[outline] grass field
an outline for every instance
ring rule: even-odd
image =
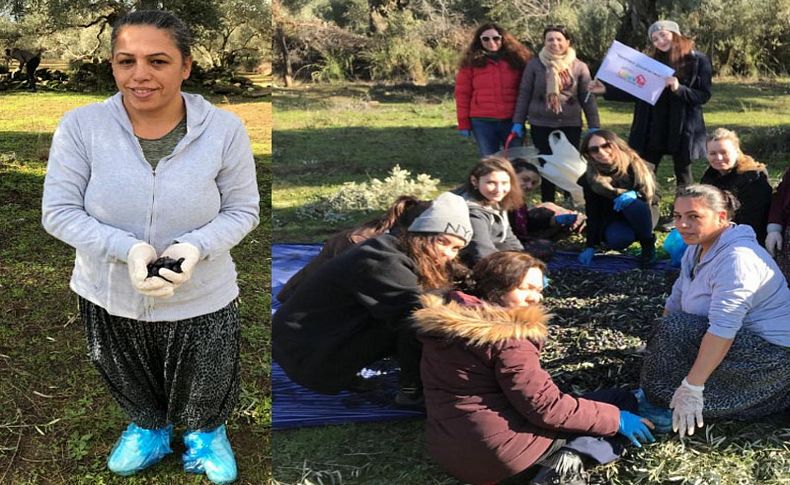
[[[152,469],[130,478],[116,477],[105,469],[106,456],[128,422],[112,400],[87,357],[84,333],[77,313],[76,296],[67,288],[74,257],[73,249],[47,235],[40,226],[40,202],[49,142],[60,118],[67,110],[106,98],[108,94],[39,93],[0,93],[0,132],[0,319],[0,458],[0,483],[27,484],[102,484],[107,483],[154,484],[209,483],[202,477],[183,473],[179,459],[184,445],[174,440],[174,453]],[[271,97],[257,99],[209,97],[218,107],[234,112],[245,121],[253,146],[261,198],[261,224],[232,251],[238,269],[242,318],[242,388],[240,404],[228,424],[229,437],[238,460],[240,483],[255,484],[267,483],[271,476],[270,449],[269,345],[270,277]]]
[[[275,89],[274,96],[275,128],[273,135],[273,237],[275,242],[316,242],[352,222],[331,223],[301,219],[297,210],[316,195],[334,193],[344,182],[383,178],[393,165],[442,179],[441,188],[449,188],[459,184],[477,157],[474,144],[456,135],[452,86],[385,86],[352,84],[340,86],[313,85],[290,89]],[[656,273],[635,271],[622,278],[603,278],[592,273],[551,275],[555,282],[546,299],[552,310],[568,310],[565,320],[556,321],[551,337],[558,342],[544,354],[547,367],[564,390],[584,390],[615,385],[635,387],[640,357],[629,354],[621,343],[645,341],[651,319],[659,314],[671,282]],[[423,421],[416,421],[319,427],[272,433],[274,482],[313,484],[458,484],[431,462],[424,449]],[[665,437],[641,451],[632,450],[621,462],[595,470],[595,483],[790,484],[790,416],[756,423],[719,422],[682,443],[677,437]],[[713,97],[704,110],[709,129],[724,126],[740,133],[744,150],[767,164],[774,184],[790,161],[790,78],[768,84],[716,79]],[[602,125],[625,135],[631,122],[631,104],[600,102]],[[665,160],[659,169],[659,181],[663,188],[664,212],[668,212],[672,189],[671,161]],[[608,304],[626,306],[624,314],[605,315],[583,322],[573,315],[606,312]],[[695,162],[693,172],[698,179],[707,163]],[[352,221],[370,216],[354,213]]]

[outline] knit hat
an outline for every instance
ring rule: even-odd
[[[466,244],[470,243],[473,233],[467,203],[461,196],[448,192],[444,192],[437,197],[428,209],[415,219],[407,230],[413,233],[441,233],[453,235],[463,239]]]
[[[679,26],[676,22],[668,20],[660,20],[655,22],[649,27],[648,32],[648,39],[652,42],[652,34],[658,31],[662,30],[666,30],[677,34],[682,35],[680,31]]]

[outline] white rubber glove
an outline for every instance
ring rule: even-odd
[[[147,266],[158,258],[155,249],[150,245],[143,242],[139,242],[132,246],[127,254],[127,263],[129,275],[132,285],[138,292],[147,296],[162,298],[167,298],[172,296],[175,288],[173,284],[160,278],[147,278],[148,271]]]
[[[702,412],[704,405],[704,401],[703,394],[704,386],[697,386],[689,384],[685,377],[681,384],[676,390],[671,401],[669,406],[673,411],[672,419],[673,423],[673,430],[679,433],[680,438],[684,436],[684,434],[693,435],[695,428],[695,420],[698,427],[704,427]]]
[[[169,257],[176,260],[184,258],[181,264],[182,273],[177,273],[164,268],[159,270],[159,275],[172,283],[177,288],[185,282],[190,279],[195,266],[200,258],[200,252],[198,248],[189,243],[175,243],[162,252],[161,257]]]
[[[768,224],[767,230],[768,230],[765,241],[765,247],[770,254],[775,257],[781,250],[783,241],[782,234],[783,229],[781,224]]]

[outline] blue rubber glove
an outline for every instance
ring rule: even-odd
[[[513,124],[511,128],[511,133],[515,133],[519,138],[523,138],[524,134],[524,124],[522,123],[513,123]]]
[[[631,204],[638,196],[635,191],[631,190],[620,195],[614,199],[614,211],[619,212],[624,208]]]
[[[554,218],[556,224],[562,226],[570,226],[574,224],[577,218],[577,214],[562,214],[560,215],[556,215]]]
[[[580,263],[586,266],[590,265],[593,259],[595,250],[592,248],[587,248],[581,253],[579,255],[577,259]]]
[[[237,468],[234,455],[226,435],[224,424],[211,431],[193,431],[184,435],[183,439],[187,450],[182,456],[184,470],[190,473],[205,474],[211,482],[221,484],[233,482],[237,476]]]
[[[470,137],[471,135],[471,130],[458,130],[458,134],[463,137]]]
[[[620,413],[620,425],[618,431],[618,433],[626,437],[636,446],[640,448],[642,447],[641,443],[655,442],[655,439],[651,433],[649,427],[644,423],[640,417],[629,412],[621,410]]]

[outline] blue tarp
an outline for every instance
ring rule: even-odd
[[[396,408],[392,404],[397,388],[397,368],[389,361],[383,361],[371,369],[363,369],[363,376],[381,382],[378,390],[366,393],[342,393],[335,395],[323,395],[312,392],[290,381],[278,364],[272,362],[273,424],[273,429],[281,429],[342,423],[380,421],[419,417],[423,416],[423,412]],[[291,276],[319,253],[322,244],[273,244],[272,249],[272,291],[275,296]],[[610,274],[638,268],[635,257],[616,255],[597,255],[591,266],[586,267],[576,262],[577,253],[557,252],[548,266],[549,272],[564,269],[583,269]],[[671,268],[668,260],[659,262],[653,269],[666,270]],[[279,309],[279,302],[272,298],[272,313]]]

